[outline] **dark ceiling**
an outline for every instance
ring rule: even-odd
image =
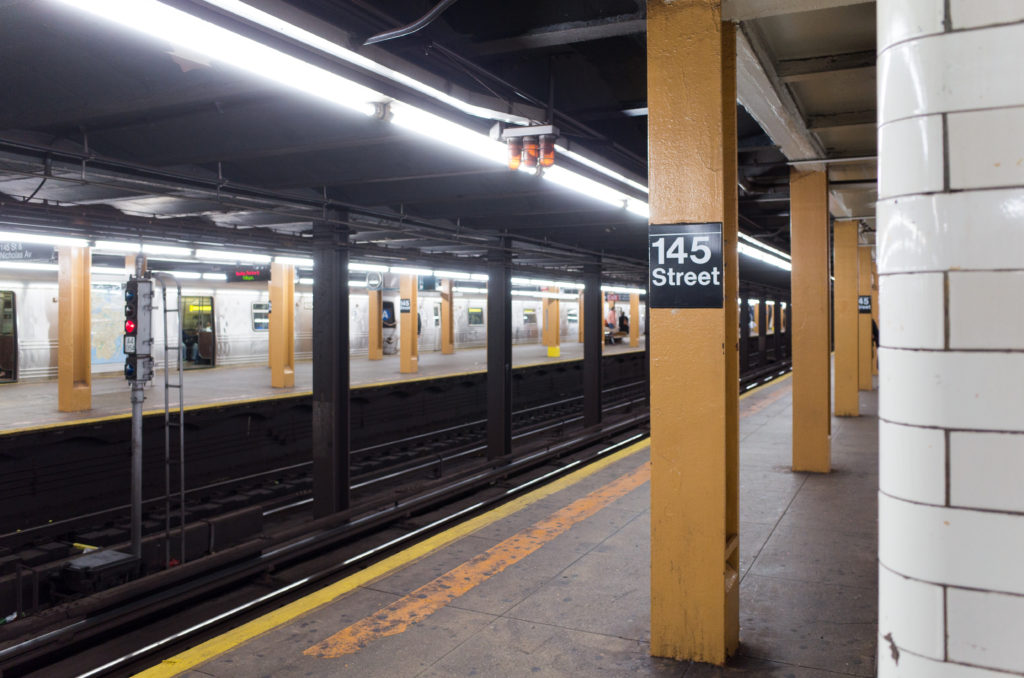
[[[646,265],[646,218],[561,188],[542,178],[508,170],[430,138],[305,95],[90,16],[52,0],[0,0],[0,175],[1,219],[28,227],[64,228],[113,235],[135,233],[167,239],[272,246],[284,251],[308,251],[312,221],[319,219],[349,224],[353,242],[363,255],[397,259],[478,257],[511,238],[516,266],[572,271],[599,256],[607,276],[641,283]],[[421,32],[363,48],[365,38],[413,22],[434,6],[418,0],[267,0],[256,4],[374,59],[494,109],[525,111],[537,122],[555,122],[563,143],[646,184],[646,57],[644,0],[526,0],[516,3],[455,2]],[[741,229],[788,251],[788,168],[782,155],[743,108],[739,107]],[[494,122],[467,115],[373,74],[225,14],[199,0],[167,2],[484,133]],[[750,264],[749,273],[784,284],[762,264]],[[592,170],[562,158],[558,164],[598,178]],[[644,193],[617,183],[617,190],[644,200]]]

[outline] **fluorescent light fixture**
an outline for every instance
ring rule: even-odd
[[[189,257],[193,254],[191,248],[152,244],[143,244],[142,249],[143,253],[154,255],[162,255],[182,257]]]
[[[594,170],[627,185],[632,187],[645,193],[649,193],[649,188],[621,174],[564,147],[556,144],[555,148],[558,153]]]
[[[233,261],[257,264],[263,264],[270,263],[272,257],[268,255],[250,253],[248,252],[237,252],[222,250],[217,250],[197,249],[195,253],[196,258],[224,261]]]
[[[471,276],[471,280],[476,281],[480,281],[485,282],[489,280],[488,274],[473,273]]]
[[[486,288],[474,287],[467,287],[460,286],[452,288],[454,292],[464,294],[486,294]]]
[[[600,289],[604,292],[627,294],[632,294],[645,295],[647,290],[640,288],[633,288],[620,286],[602,285]]]
[[[743,232],[738,232],[739,239],[748,242],[781,258],[787,261],[791,261],[791,256],[784,252],[762,242]]]
[[[223,273],[206,272],[202,274],[202,280],[221,281],[227,281],[227,275]]]
[[[309,258],[282,256],[275,256],[273,260],[275,263],[291,265],[304,268],[313,268],[314,264],[313,259]]]
[[[123,268],[93,266],[89,268],[91,274],[105,275],[126,276],[128,275],[128,271]]]
[[[461,280],[472,280],[472,274],[468,273],[450,271],[436,270],[432,273],[435,276],[442,279]]]
[[[192,271],[155,271],[153,272],[163,273],[172,276],[177,279],[187,280],[190,279],[199,279],[203,276],[201,273]]]
[[[386,67],[328,40],[236,0],[207,0],[208,4],[214,5],[288,37],[406,86],[414,90],[450,105],[466,113],[479,117],[526,125],[532,122],[527,118],[484,108],[464,102],[440,90],[429,86],[399,72]]]
[[[80,247],[88,247],[89,243],[87,240],[78,238],[34,234],[4,231],[0,231],[0,241],[16,242],[30,244],[40,244],[57,246]]]
[[[312,278],[300,278],[297,280],[297,284],[308,285],[313,285],[314,283],[314,279]]]
[[[787,271],[791,271],[792,267],[790,262],[777,256],[763,250],[753,247],[742,242],[737,243],[739,253]]]
[[[365,115],[374,115],[378,104],[388,101],[393,124],[502,165],[507,163],[507,145],[483,134],[401,101],[394,101],[381,93],[325,69],[185,12],[153,0],[61,0],[65,4],[101,17],[216,62],[220,62]],[[390,69],[305,30],[237,0],[206,0],[210,4],[320,51],[357,65],[443,102],[469,114],[509,123],[530,124],[529,119],[472,105]],[[542,176],[555,183],[611,205],[620,206],[638,214],[642,213],[642,203],[615,189],[557,165],[545,171]],[[563,147],[566,156],[617,181],[645,191],[644,186]]]
[[[366,288],[368,283],[364,280],[349,280],[348,285],[351,288]]]
[[[52,271],[56,272],[59,268],[57,264],[53,264],[37,262],[26,262],[4,261],[0,261],[0,268],[23,270]]]
[[[373,112],[369,102],[380,101],[385,98],[373,90],[251,39],[182,11],[152,0],[61,0],[67,4],[148,35],[163,43],[169,43],[212,60],[224,63],[305,93],[366,114]]]
[[[138,253],[141,249],[140,243],[134,243],[111,241],[99,240],[96,241],[93,249],[118,252],[131,253]]]
[[[537,291],[513,290],[509,293],[513,296],[520,296],[533,298],[550,299],[562,299],[576,301],[578,300],[578,295],[554,292]]]
[[[433,276],[433,271],[429,269],[410,267],[392,266],[390,268],[390,272],[396,274],[405,275],[428,276]]]
[[[384,265],[362,263],[356,262],[350,262],[347,268],[351,271],[380,272],[388,272],[388,266]]]
[[[512,277],[510,281],[512,285],[547,287],[555,287],[565,289],[584,289],[585,285],[581,283],[556,281],[518,277]]]

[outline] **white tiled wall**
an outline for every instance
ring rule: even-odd
[[[878,0],[879,163],[878,250],[880,301],[880,460],[879,537],[880,583],[878,675],[887,678],[990,678],[1024,673],[1024,292],[1024,0]]]

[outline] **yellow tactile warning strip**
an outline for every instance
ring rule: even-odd
[[[305,650],[303,654],[325,658],[335,658],[358,651],[378,639],[399,634],[487,580],[523,559],[568,530],[643,484],[650,479],[650,462],[645,462],[641,466],[583,497],[415,590],[384,608]]]
[[[464,536],[483,528],[517,512],[540,500],[564,490],[611,465],[647,448],[649,441],[643,440],[541,488],[414,545],[361,571],[177,655],[166,659],[161,663],[135,675],[144,678],[167,678],[175,676],[233,649],[251,639],[285,624],[300,616],[332,601],[357,588],[389,574],[452,543]]]

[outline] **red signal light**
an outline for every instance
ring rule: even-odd
[[[136,324],[134,320],[125,320],[125,334],[134,334],[136,329]]]

